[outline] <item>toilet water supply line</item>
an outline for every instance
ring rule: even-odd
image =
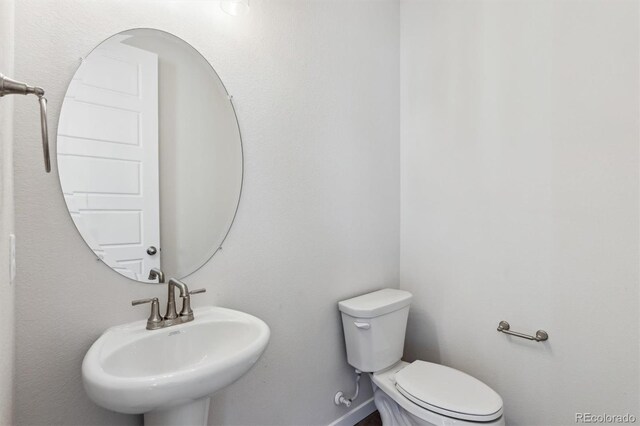
[[[359,383],[362,373],[359,369],[355,369],[356,376],[355,381],[356,388],[353,396],[347,399],[342,391],[337,392],[334,398],[334,403],[337,405],[344,405],[348,408],[351,407],[353,401],[358,398],[359,390]]]

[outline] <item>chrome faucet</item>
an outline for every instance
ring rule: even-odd
[[[165,281],[165,276],[163,272],[163,271],[158,268],[152,268],[149,273],[148,280],[153,280],[158,279],[159,284],[160,283],[164,283]]]
[[[151,314],[147,321],[147,330],[154,330],[193,321],[194,317],[190,304],[190,295],[207,292],[205,288],[190,291],[185,283],[177,279],[171,278],[168,283],[168,296],[166,312],[164,317],[159,316],[159,303],[157,298],[137,300],[133,301],[132,305],[137,305],[145,303],[151,303]],[[179,315],[177,313],[175,299],[175,287],[178,287],[180,296],[183,300],[182,308]],[[158,278],[160,282],[164,282],[164,274],[155,268],[150,271],[149,279],[153,279]]]
[[[171,325],[182,322],[178,315],[176,310],[175,293],[175,287],[178,287],[180,292],[180,297],[183,298],[183,310],[185,304],[190,304],[190,299],[189,292],[188,288],[186,284],[176,279],[171,278],[168,283],[168,296],[167,303],[166,314],[164,318],[167,325]]]

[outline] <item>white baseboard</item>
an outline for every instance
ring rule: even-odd
[[[351,410],[344,415],[328,425],[329,426],[353,426],[357,423],[365,418],[376,410],[373,397],[372,397]]]

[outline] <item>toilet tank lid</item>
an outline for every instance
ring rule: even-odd
[[[339,302],[338,305],[340,311],[351,316],[359,318],[371,318],[386,314],[401,309],[411,304],[412,294],[406,291],[397,289],[383,289],[378,291],[359,296]]]

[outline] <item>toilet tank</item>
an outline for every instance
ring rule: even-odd
[[[408,314],[412,296],[409,292],[396,289],[384,289],[339,302],[338,305],[341,312],[348,362],[352,366],[364,372],[377,372],[393,365],[402,358]]]

